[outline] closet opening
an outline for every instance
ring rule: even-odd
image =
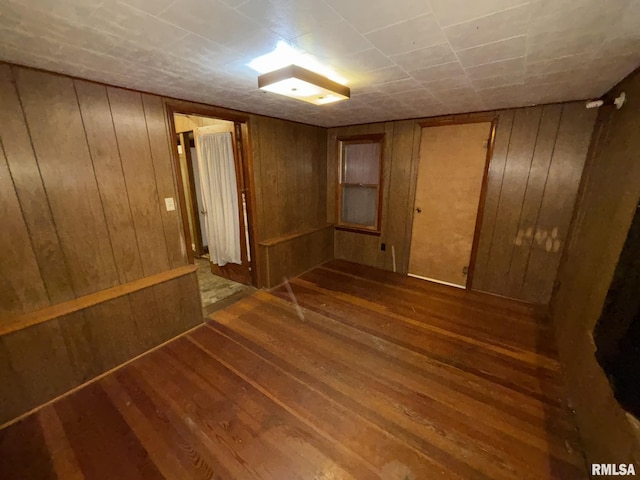
[[[168,111],[175,145],[174,153],[180,205],[185,240],[189,261],[198,266],[198,278],[203,308],[206,314],[245,296],[254,290],[256,279],[252,229],[251,179],[248,158],[248,136],[247,119],[228,118],[173,108],[169,104]]]

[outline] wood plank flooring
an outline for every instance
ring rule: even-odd
[[[313,270],[270,292],[260,291],[213,315],[209,323],[43,409],[0,432],[0,479],[266,479],[277,480],[300,479],[408,480],[429,479],[587,479],[580,443],[571,415],[561,399],[561,378],[551,330],[535,307],[443,286],[336,260]]]

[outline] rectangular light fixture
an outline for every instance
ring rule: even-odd
[[[263,74],[258,77],[258,85],[260,89],[271,92],[283,95],[317,105],[321,105],[349,99],[350,95],[350,89],[346,86],[333,81],[319,74],[303,68],[297,65],[289,65],[289,66],[270,72]]]

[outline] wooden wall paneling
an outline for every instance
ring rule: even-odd
[[[528,267],[531,251],[539,247],[540,235],[536,235],[536,227],[543,195],[555,146],[563,108],[562,104],[544,105],[528,178],[518,226],[517,240],[513,249],[509,270],[507,296],[515,298],[523,298],[523,291],[524,281]]]
[[[181,220],[179,216],[178,199],[176,187],[176,177],[172,165],[172,150],[168,141],[169,137],[166,122],[166,114],[161,98],[154,95],[142,94],[144,112],[146,120],[149,143],[160,204],[160,209],[164,230],[168,253],[170,269],[187,264],[187,255],[185,242],[183,237]],[[173,211],[167,211],[164,205],[164,198],[173,198],[177,208]]]
[[[11,363],[10,353],[5,346],[3,337],[0,337],[0,376],[3,386],[0,390],[0,420],[14,418],[21,414],[28,403],[28,399],[23,387],[19,373],[15,370]]]
[[[388,200],[387,198],[385,241],[387,250],[385,255],[384,268],[388,270],[393,270],[392,246],[395,248],[396,260],[396,271],[403,271],[403,260],[409,247],[406,225],[411,221],[407,217],[410,192],[410,186],[414,179],[411,175],[413,151],[413,140],[415,129],[415,122],[410,120],[396,123],[393,130],[393,136],[389,143],[393,145],[388,163],[390,168],[389,177]]]
[[[4,149],[0,150],[0,215],[3,220],[3,229],[11,234],[0,235],[0,272],[0,321],[5,317],[26,312],[25,309],[38,309],[50,304],[46,289],[39,271],[38,265],[24,220],[18,199],[16,195],[4,153]]]
[[[75,297],[65,258],[56,229],[32,145],[21,104],[13,79],[12,69],[4,63],[0,68],[0,123],[2,127],[2,143],[6,160],[21,207],[27,229],[30,235],[32,246],[47,293],[51,302],[59,302],[69,300]],[[40,302],[32,306],[24,305],[25,310],[33,310],[38,308]]]
[[[169,260],[161,214],[161,200],[158,195],[153,164],[147,135],[146,121],[142,104],[141,94],[109,86],[107,89],[127,187],[144,275],[150,275],[169,269]]]
[[[139,336],[129,302],[126,296],[122,296],[97,305],[86,312],[88,333],[95,356],[94,364],[97,371],[86,380],[111,369],[145,351],[144,344]]]
[[[249,241],[249,254],[251,255],[252,269],[251,274],[253,285],[259,288],[263,285],[261,282],[260,274],[262,263],[261,252],[258,246],[258,239],[260,236],[257,213],[259,205],[258,198],[261,198],[260,193],[260,183],[255,174],[255,160],[253,151],[251,147],[251,141],[250,129],[253,124],[251,119],[239,124],[239,133],[241,138],[242,152],[243,156],[242,160],[245,194],[247,221],[248,219]]]
[[[640,148],[639,122],[640,74],[636,71],[607,94],[614,98],[620,91],[626,91],[627,103],[618,111],[612,105],[600,108],[572,222],[571,229],[558,274],[557,283],[550,306],[561,359],[565,366],[567,389],[583,441],[588,462],[624,463],[640,461],[640,442],[637,432],[614,397],[609,382],[595,358],[592,335],[594,327],[601,314],[619,257],[640,199],[640,164],[637,160],[637,153]]]
[[[332,225],[312,231],[307,234],[266,247],[269,263],[269,270],[268,287],[273,287],[283,282],[285,278],[292,278],[316,266],[332,259],[334,250],[333,239],[333,230]]]
[[[74,86],[72,79],[27,69],[16,69],[15,77],[46,192],[63,249],[76,295],[83,295],[116,285],[119,281],[98,187],[86,139]]]
[[[133,221],[129,199],[124,177],[123,169],[116,139],[106,87],[90,82],[74,80],[75,86],[89,149],[91,155],[114,255],[120,283],[130,282],[143,276],[142,266]]]
[[[28,411],[167,340],[201,323],[203,319],[195,271],[158,284],[56,318],[52,320],[0,336],[0,374],[11,388],[3,388],[0,397],[0,424]]]
[[[78,311],[60,317],[53,321],[58,322],[61,335],[69,356],[69,364],[74,374],[72,383],[68,384],[67,389],[87,381],[103,372],[102,361],[94,332],[96,322],[93,315],[97,306],[91,309]],[[41,324],[30,328],[38,329]]]
[[[387,243],[388,239],[389,205],[391,196],[390,192],[391,178],[391,171],[392,169],[395,122],[385,122],[384,129],[385,136],[383,140],[383,148],[382,181],[380,186],[381,192],[381,200],[378,204],[381,211],[381,236],[376,237],[376,243],[375,252],[377,253],[376,264],[377,267],[384,267],[386,263],[386,259],[391,256],[391,251],[381,251],[381,243]]]
[[[337,223],[336,208],[336,187],[337,189],[336,177],[338,169],[337,146],[337,129],[329,129],[327,132],[327,142],[326,146],[327,156],[327,222],[333,224]]]
[[[407,204],[405,210],[405,246],[403,249],[403,254],[400,258],[400,263],[401,267],[398,271],[405,274],[408,273],[410,253],[411,236],[413,225],[414,208],[417,184],[417,179],[420,157],[419,159],[422,128],[417,122],[414,126],[414,131],[411,152],[410,177],[408,184],[408,193]]]
[[[518,109],[515,114],[508,150],[509,151],[505,165],[496,218],[488,261],[490,268],[485,276],[483,290],[506,296],[509,290],[508,275],[523,202],[542,112],[542,106],[532,108]]]
[[[162,307],[157,304],[155,295],[151,288],[147,288],[126,296],[127,301],[129,305],[128,309],[131,313],[137,338],[140,342],[140,350],[145,351],[151,348],[156,344],[156,340],[158,336],[157,319],[157,310]],[[198,291],[198,299],[199,297],[199,289]]]
[[[12,368],[20,379],[25,397],[25,402],[21,407],[20,413],[27,411],[66,391],[77,383],[71,360],[64,341],[58,320],[54,320],[40,325],[15,332],[1,337]],[[0,424],[12,418],[7,412],[0,412]],[[12,389],[8,389],[10,395],[15,395]]]
[[[278,188],[278,163],[279,153],[276,148],[277,143],[275,127],[275,120],[267,119],[264,120],[260,119],[259,126],[257,130],[256,141],[258,145],[258,155],[254,147],[254,158],[259,158],[259,163],[260,181],[262,193],[262,198],[260,203],[262,207],[262,215],[259,215],[260,240],[272,238],[277,236],[281,230],[281,222],[278,217],[276,202],[277,198],[281,193]]]
[[[557,271],[568,231],[593,127],[597,112],[585,109],[581,103],[572,103],[565,106],[545,187],[536,228],[537,232],[546,232],[546,238],[543,245],[537,245],[532,249],[521,298],[537,303],[547,303],[551,295],[556,274],[550,274]]]
[[[477,253],[472,288],[476,290],[484,290],[486,277],[489,269],[489,256],[495,230],[501,191],[509,147],[509,143],[513,126],[515,110],[499,111],[493,154],[489,166],[487,189],[483,213],[483,219]]]

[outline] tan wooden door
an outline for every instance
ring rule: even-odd
[[[409,268],[409,274],[457,286],[466,287],[467,277],[484,174],[488,144],[491,131],[491,122],[483,122],[422,128],[419,165],[414,209]]]

